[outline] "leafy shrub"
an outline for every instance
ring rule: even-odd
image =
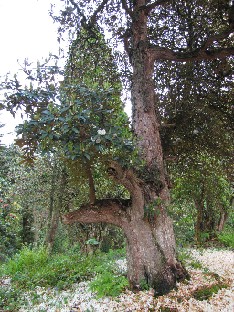
[[[122,276],[116,276],[112,273],[107,271],[103,272],[96,277],[90,284],[90,289],[93,291],[97,292],[97,297],[99,298],[105,296],[118,296],[128,285],[128,281],[126,277]]]
[[[42,247],[38,249],[29,249],[31,248],[25,246],[23,249],[10,260],[8,262],[5,267],[6,271],[6,273],[10,275],[14,275],[20,273],[28,272],[28,274],[32,275],[31,277],[39,270],[49,261],[49,255],[46,249]]]
[[[21,293],[15,289],[14,288],[10,288],[6,289],[5,287],[0,287],[0,309],[3,309],[0,311],[16,311],[16,308],[18,308],[18,300],[21,296]]]
[[[225,231],[223,232],[218,235],[218,240],[222,243],[227,247],[233,248],[234,250],[234,237],[233,232],[229,231]]]

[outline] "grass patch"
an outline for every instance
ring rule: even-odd
[[[25,247],[14,257],[10,260],[2,267],[1,274],[10,276],[14,285],[25,290],[29,290],[36,286],[47,287],[56,287],[59,289],[66,289],[69,285],[73,283],[91,279],[98,273],[100,274],[109,269],[111,272],[113,259],[118,258],[124,253],[121,251],[109,253],[111,254],[98,253],[94,255],[84,255],[79,253],[75,254],[58,254],[50,255],[45,248],[35,249],[30,249]]]
[[[60,254],[50,255],[45,248],[35,249],[23,248],[21,252],[14,257],[5,264],[2,273],[11,277],[12,283],[19,288],[27,291],[36,286],[47,287],[56,287],[59,289],[64,289],[74,282],[79,282],[82,280],[86,280],[94,276],[96,267],[102,264],[101,257],[95,256],[97,257],[84,256],[80,254],[72,255],[66,255]]]
[[[194,291],[192,295],[195,299],[200,301],[204,300],[208,300],[212,295],[218,293],[219,290],[223,288],[227,288],[228,286],[227,284],[223,283],[218,283],[220,284],[216,284],[209,286],[204,286]]]
[[[75,255],[73,252],[65,254],[52,254],[51,256],[45,248],[33,249],[24,247],[21,251],[6,263],[0,267],[0,276],[7,276],[11,278],[11,287],[6,291],[5,287],[0,288],[0,308],[9,307],[6,311],[16,311],[21,305],[27,305],[27,301],[24,293],[35,293],[35,287],[38,286],[47,288],[50,287],[61,290],[70,288],[73,283],[94,279],[91,284],[91,289],[96,292],[98,297],[107,296],[114,296],[119,295],[128,284],[126,277],[116,271],[115,260],[119,259],[125,256],[125,251],[121,250],[115,251],[111,251],[108,254],[99,252],[93,255],[85,255],[78,252]]]

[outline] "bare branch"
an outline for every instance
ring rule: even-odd
[[[124,9],[127,14],[131,17],[133,17],[133,12],[128,6],[126,0],[121,0],[123,9]]]
[[[163,6],[171,2],[171,0],[157,0],[159,1],[155,1],[152,3],[142,7],[140,8],[144,10],[146,14],[148,14],[154,9],[159,6]]]
[[[84,205],[79,209],[75,211],[66,214],[62,216],[63,223],[67,224],[71,224],[75,222],[86,223],[99,223],[101,222],[115,225],[121,227],[125,226],[129,221],[129,217],[127,213],[127,210],[129,202],[123,202],[112,199],[101,200],[96,202],[95,205],[89,205],[91,204]]]
[[[110,0],[103,0],[103,1],[94,12],[91,18],[90,17],[89,26],[95,25],[94,24],[96,23],[97,19],[97,15],[103,10],[105,6],[108,2]]]
[[[80,9],[77,3],[73,0],[69,0],[71,3],[76,9],[79,16],[82,16],[81,23],[82,27],[84,27],[85,29],[86,25],[86,18],[85,16]]]
[[[97,19],[97,15],[103,10],[105,6],[108,2],[110,0],[103,0],[103,1],[97,8],[94,12],[89,21],[88,23],[86,17],[82,12],[82,10],[81,10],[75,0],[69,0],[74,7],[76,8],[78,15],[80,15],[82,17],[81,22],[82,27],[86,28],[86,29],[91,27],[96,23]]]

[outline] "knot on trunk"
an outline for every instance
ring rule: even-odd
[[[108,167],[107,172],[110,177],[116,180],[122,180],[125,176],[126,174],[124,169],[116,162],[111,162]]]
[[[155,161],[150,165],[147,165],[138,170],[138,175],[141,180],[145,185],[145,191],[146,195],[152,188],[152,191],[157,193],[158,195],[165,185],[164,184],[161,180],[160,176],[160,172],[157,165]]]

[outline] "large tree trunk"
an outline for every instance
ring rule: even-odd
[[[131,62],[133,68],[132,85],[133,128],[138,141],[138,146],[141,159],[145,162],[145,166],[140,176],[142,180],[141,187],[143,204],[141,208],[138,202],[137,207],[133,210],[144,210],[148,209],[148,221],[139,218],[136,222],[132,223],[132,230],[135,234],[135,238],[136,242],[129,244],[130,253],[127,258],[140,259],[140,266],[143,266],[144,270],[137,269],[136,260],[132,260],[128,271],[140,274],[140,280],[144,276],[148,284],[154,288],[157,293],[165,293],[175,286],[176,280],[184,275],[185,271],[182,267],[176,260],[176,250],[173,226],[171,221],[166,212],[166,208],[170,201],[170,196],[166,176],[166,172],[160,135],[160,122],[157,112],[159,105],[157,97],[155,93],[153,76],[154,68],[154,63],[157,58],[153,53],[147,37],[147,14],[142,8],[147,3],[143,0],[137,0],[135,7],[135,14],[132,25]],[[135,248],[138,248],[139,256],[136,258],[136,251],[134,255]],[[139,276],[136,278],[139,282]]]
[[[155,290],[155,294],[159,295],[166,293],[175,286],[176,281],[180,274],[177,275],[178,264],[177,264],[174,253],[175,249],[172,251],[171,247],[174,248],[175,246],[173,237],[168,238],[169,248],[166,252],[165,246],[160,244],[160,239],[163,243],[166,233],[160,233],[159,235],[149,220],[132,220],[124,230],[126,235],[127,241],[128,278],[132,289],[141,289],[143,285],[147,285]],[[165,219],[164,220],[164,229],[166,224],[169,229],[170,226],[170,221]]]

